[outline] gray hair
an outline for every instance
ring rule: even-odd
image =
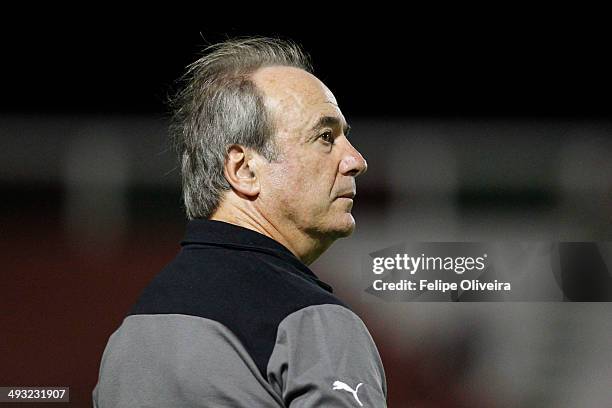
[[[275,129],[270,116],[264,106],[263,96],[252,81],[251,76],[257,69],[269,66],[287,66],[300,68],[308,72],[313,72],[308,57],[294,42],[269,38],[258,37],[228,40],[205,48],[203,56],[188,66],[185,75],[180,79],[181,89],[168,101],[172,112],[170,133],[179,157],[182,179],[183,199],[188,219],[209,218],[220,205],[224,192],[231,188],[223,172],[225,160],[230,146],[236,144],[251,148],[270,161],[277,159],[277,151],[273,136]]]

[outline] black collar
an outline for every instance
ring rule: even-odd
[[[189,220],[186,229],[185,238],[181,242],[181,246],[193,244],[201,244],[226,247],[231,248],[252,250],[267,253],[277,257],[293,265],[300,273],[300,275],[314,282],[328,292],[333,292],[333,288],[321,280],[287,248],[273,239],[258,232],[228,223],[214,220],[200,219]]]

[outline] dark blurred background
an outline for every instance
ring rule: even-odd
[[[354,212],[358,227],[353,237],[339,242],[311,267],[362,315],[378,345],[387,371],[390,407],[610,407],[612,315],[608,303],[387,303],[365,297],[358,277],[361,256],[401,241],[558,240],[609,240],[612,235],[612,145],[610,28],[593,15],[557,16],[556,10],[495,14],[482,18],[425,14],[415,10],[371,12],[367,19],[355,20],[324,7],[309,14],[292,5],[293,18],[236,20],[229,12],[181,10],[158,17],[92,8],[81,15],[7,14],[2,31],[0,122],[0,248],[3,262],[0,298],[0,385],[71,386],[71,406],[89,406],[104,345],[144,286],[177,251],[185,223],[180,204],[179,176],[169,147],[165,101],[180,74],[206,44],[241,35],[279,36],[299,42],[312,56],[316,75],[332,89],[353,129],[352,140],[368,160],[369,172],[359,180]]]

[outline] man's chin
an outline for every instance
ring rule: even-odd
[[[324,223],[320,223],[317,227],[313,228],[307,230],[308,234],[322,241],[326,241],[330,244],[337,239],[347,237],[351,235],[355,228],[355,221],[350,213],[343,213]]]
[[[355,221],[353,217],[350,213],[346,213],[337,220],[338,224],[334,231],[336,234],[337,238],[342,238],[350,236],[353,232],[355,228]]]

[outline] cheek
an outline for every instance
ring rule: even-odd
[[[318,175],[309,173],[309,168],[299,163],[294,162],[290,164],[285,163],[276,167],[270,179],[272,189],[274,196],[272,199],[282,206],[282,210],[288,213],[301,214],[306,216],[311,215],[313,211],[318,211],[318,207],[322,207],[325,204],[323,199],[327,196],[323,188],[323,183],[316,179]]]
[[[299,156],[285,157],[281,162],[273,163],[266,175],[266,181],[269,191],[267,195],[270,201],[276,201],[276,205],[280,204],[284,209],[312,216],[316,213],[326,211],[332,203],[330,201],[330,194],[333,194],[336,180],[336,169],[328,162],[329,158],[303,154]]]
[[[274,190],[278,193],[286,193],[283,195],[290,195],[293,193],[299,193],[300,185],[303,183],[301,178],[303,173],[300,165],[296,163],[289,163],[285,162],[274,165],[273,170],[270,175],[270,181]]]
[[[295,163],[284,162],[282,163],[274,163],[270,168],[262,184],[262,189],[261,198],[263,199],[262,203],[268,208],[273,208],[283,213],[299,213],[299,209],[304,195],[302,192],[304,188],[301,178],[301,168]]]

